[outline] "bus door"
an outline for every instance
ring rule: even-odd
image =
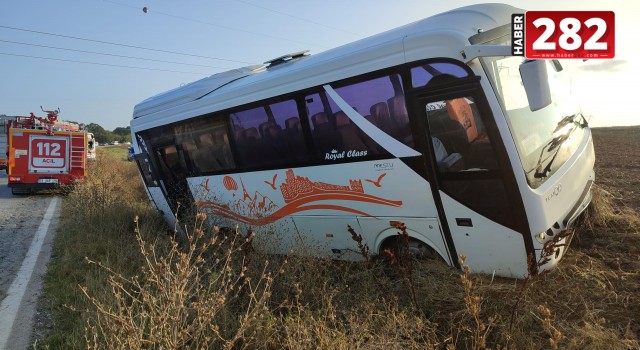
[[[512,270],[514,261],[526,264],[526,254],[522,234],[517,231],[517,219],[512,206],[521,199],[514,200],[513,188],[508,187],[505,180],[513,178],[511,168],[488,105],[482,96],[469,89],[467,93],[459,92],[446,95],[419,98],[417,104],[421,139],[418,145],[422,145],[429,174],[431,189],[436,202],[443,230],[450,246],[456,247],[454,254],[466,256],[466,263],[476,272],[492,273],[495,265],[502,269]]]

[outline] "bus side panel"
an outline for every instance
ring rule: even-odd
[[[429,183],[398,159],[388,159],[376,161],[369,161],[297,168],[280,169],[242,173],[188,178],[189,187],[196,201],[204,205],[209,211],[218,215],[256,226],[268,224],[286,216],[309,215],[362,216],[379,217],[386,216],[434,218],[438,216]]]
[[[312,216],[300,215],[298,216],[293,216],[293,220],[299,229],[299,236],[298,241],[302,244],[297,244],[298,249],[303,249],[304,255],[330,257],[338,259],[351,260],[358,260],[363,258],[360,252],[348,229],[350,226],[357,235],[362,235],[362,231],[359,225],[356,217],[348,216],[349,217],[332,215],[324,216]]]
[[[305,241],[301,235],[297,231],[293,218],[284,218],[271,224],[255,227],[244,225],[238,225],[238,223],[216,217],[209,217],[209,222],[213,224],[222,224],[233,229],[237,229],[240,235],[245,236],[250,232],[253,233],[253,246],[257,249],[264,252],[275,254],[296,254],[303,255],[307,252],[303,250]]]
[[[351,251],[357,251],[357,245],[348,231],[348,225],[361,235],[372,250],[381,243],[381,232],[391,228],[390,221],[405,222],[410,230],[415,230],[417,239],[426,237],[433,242],[432,246],[448,261],[445,244],[437,222],[428,223],[423,220],[435,220],[438,216],[429,183],[398,159],[378,160],[290,169],[283,169],[214,176],[188,178],[189,187],[200,210],[208,214],[214,222],[233,227],[238,223],[244,228],[250,227],[257,231],[278,232],[280,226],[300,233],[298,238],[286,233],[282,239],[296,239],[310,245],[321,245],[321,255],[352,260]],[[291,218],[295,226],[283,223],[283,218]],[[360,229],[363,222],[367,227]]]
[[[447,217],[447,221],[452,233],[452,237],[458,254],[466,257],[465,264],[469,266],[473,272],[479,272],[508,277],[523,278],[528,275],[527,255],[522,234],[498,224],[480,215],[456,201],[441,191],[440,193]],[[471,226],[466,225],[471,222]]]

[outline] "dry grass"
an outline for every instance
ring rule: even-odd
[[[159,221],[157,214],[148,204],[148,199],[142,187],[135,165],[105,153],[101,149],[97,161],[90,163],[89,176],[86,183],[76,187],[64,198],[62,212],[54,243],[52,256],[45,279],[44,292],[47,306],[53,317],[47,337],[42,346],[54,349],[84,348],[83,340],[85,311],[90,305],[78,286],[83,286],[95,291],[102,298],[108,298],[112,295],[105,285],[109,274],[94,268],[85,262],[86,257],[110,266],[128,276],[137,274],[143,263],[136,246],[133,219],[136,214],[141,218],[141,231],[154,233],[152,239],[160,239],[158,233],[165,231],[165,224]]]
[[[598,185],[593,185],[592,190],[593,195],[592,202],[581,219],[581,225],[583,229],[592,231],[605,230],[614,230],[621,231],[636,232],[640,226],[640,217],[634,209],[628,207],[621,201],[622,195],[613,193],[605,189]]]
[[[91,294],[85,286],[82,290],[96,310],[87,320],[85,338],[89,349],[103,349],[107,343],[112,348],[138,349],[152,347],[172,349],[191,348],[233,349],[237,344],[248,346],[255,337],[256,326],[268,310],[266,306],[270,296],[273,279],[267,262],[256,280],[247,274],[248,266],[247,256],[243,253],[245,238],[237,232],[231,235],[205,234],[204,227],[205,214],[196,216],[193,230],[187,231],[189,243],[181,246],[176,242],[171,242],[170,251],[159,257],[154,244],[147,244],[136,229],[138,246],[145,263],[140,276],[127,277],[93,261],[88,262],[97,265],[110,273],[108,281],[113,298],[99,299]]]
[[[56,240],[54,259],[47,278],[46,294],[54,313],[54,324],[48,338],[38,346],[53,348],[141,348],[174,349],[188,348],[279,349],[499,349],[640,349],[637,288],[640,283],[638,217],[631,210],[623,209],[616,196],[597,186],[589,213],[578,226],[572,249],[557,269],[524,282],[457,271],[437,261],[416,261],[403,265],[390,265],[389,260],[368,258],[366,263],[341,262],[296,256],[267,256],[250,249],[251,236],[243,232],[220,232],[203,224],[204,215],[184,222],[189,244],[175,244],[158,215],[150,209],[133,164],[118,160],[95,164],[91,180],[70,194],[64,204],[63,221]],[[362,255],[368,255],[368,248],[361,246]]]

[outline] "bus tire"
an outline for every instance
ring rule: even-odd
[[[391,237],[384,242],[381,246],[379,254],[385,257],[388,255],[384,251],[388,248],[395,256],[402,256],[407,253],[409,257],[420,260],[442,260],[442,257],[429,245],[419,240],[413,238],[409,238],[408,245],[408,250],[405,254],[400,237]]]

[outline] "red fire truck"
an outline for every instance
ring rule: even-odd
[[[26,194],[36,190],[57,188],[61,185],[71,185],[84,180],[87,174],[87,157],[88,137],[87,132],[75,123],[58,121],[59,110],[48,111],[42,110],[48,114],[45,118],[35,116],[32,112],[29,116],[19,116],[9,120],[7,126],[7,144],[8,160],[7,164],[8,186],[12,188],[12,194]]]

